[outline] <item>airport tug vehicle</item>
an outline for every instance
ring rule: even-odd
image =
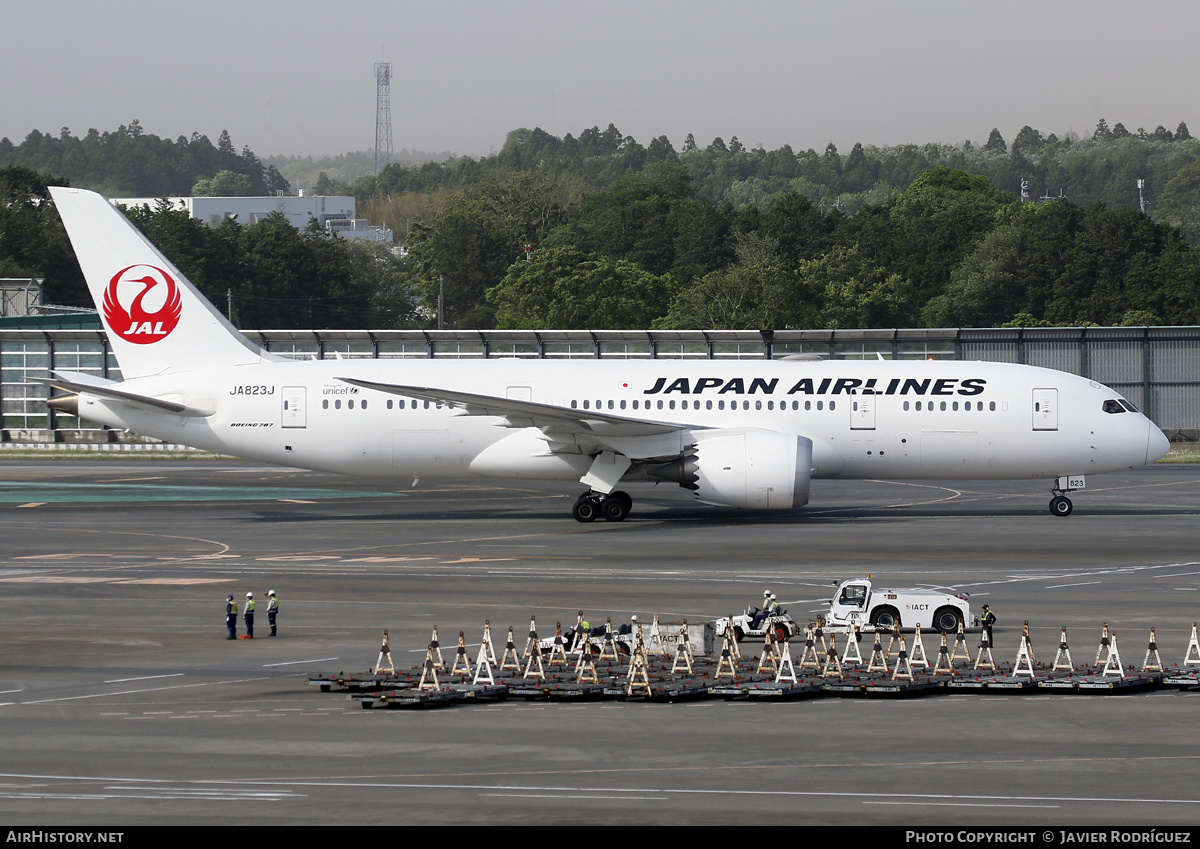
[[[713,629],[716,636],[723,637],[731,626],[735,641],[739,642],[747,638],[762,639],[768,631],[773,632],[776,641],[784,641],[801,632],[801,628],[784,609],[779,609],[777,613],[760,616],[760,608],[752,605],[741,615],[719,618],[713,622]]]
[[[825,627],[835,630],[859,628],[863,630],[891,630],[897,626],[903,629],[934,629],[943,633],[950,633],[958,630],[960,623],[965,627],[978,626],[978,620],[970,611],[969,594],[945,588],[874,588],[869,576],[841,582],[830,604]]]

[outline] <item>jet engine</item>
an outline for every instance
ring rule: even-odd
[[[805,505],[809,498],[813,443],[809,438],[797,434],[753,429],[726,429],[694,432],[695,443],[686,456],[666,466],[651,470],[649,474],[660,479],[673,480],[694,491],[696,499],[705,503],[753,509],[788,509]]]

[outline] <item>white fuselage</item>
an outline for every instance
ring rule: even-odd
[[[1146,464],[1165,452],[1163,434],[1139,411],[1105,412],[1105,402],[1120,398],[1115,391],[1083,378],[1051,370],[1002,363],[928,361],[442,360],[294,360],[124,380],[122,389],[216,411],[211,416],[177,416],[82,393],[81,417],[181,444],[291,466],[373,477],[492,475],[577,481],[599,448],[576,435],[550,452],[544,431],[491,415],[469,415],[452,407],[350,385],[339,378],[434,388],[553,405],[585,417],[589,410],[640,422],[681,425],[676,434],[624,437],[625,454],[636,462],[669,457],[686,448],[693,430],[749,428],[802,435],[813,441],[812,478],[1042,478],[1104,472]]]

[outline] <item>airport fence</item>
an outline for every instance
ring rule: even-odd
[[[353,358],[754,359],[814,356],[831,359],[958,359],[1024,363],[1078,374],[1111,386],[1140,408],[1169,435],[1193,438],[1200,427],[1200,327],[1144,327],[1130,328],[922,329],[742,331],[483,331],[257,330],[243,331],[251,341],[280,356],[299,359]],[[42,329],[0,329],[0,442],[52,444],[68,443],[101,444],[128,442],[130,437],[96,428],[73,417],[46,409],[49,388],[33,381],[57,368],[119,380],[120,369],[100,328]]]

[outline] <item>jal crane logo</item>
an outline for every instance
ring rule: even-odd
[[[181,295],[172,276],[162,269],[154,266],[140,264],[127,267],[113,276],[105,292],[103,303],[103,312],[109,327],[123,339],[134,344],[150,344],[165,338],[178,324],[182,309]]]

